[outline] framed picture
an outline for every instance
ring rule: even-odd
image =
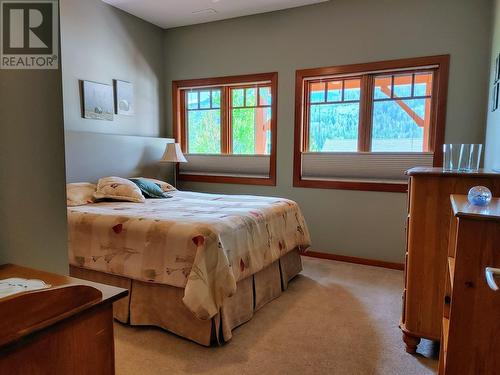
[[[134,101],[133,84],[129,82],[118,80],[114,80],[115,96],[115,113],[121,115],[127,115],[129,116],[134,114]]]
[[[500,80],[500,54],[496,57],[496,61],[494,75],[494,81],[495,83]]]
[[[496,58],[496,66],[495,70],[494,81],[495,83],[500,80],[500,52],[499,54]]]
[[[500,92],[500,81],[493,85],[492,100],[492,111],[496,111],[498,109],[500,98],[499,100]]]
[[[113,121],[113,89],[111,85],[88,81],[81,81],[82,89],[82,118],[101,120]]]

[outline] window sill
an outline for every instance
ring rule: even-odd
[[[425,155],[433,157],[435,152],[421,151],[417,152],[409,151],[371,151],[367,152],[357,151],[339,151],[333,152],[329,151],[327,152],[323,152],[302,151],[301,153],[302,155],[325,156],[364,156],[362,155],[371,156],[425,156]]]
[[[407,183],[403,182],[394,182],[372,181],[348,180],[340,180],[330,179],[326,180],[322,179],[306,179],[301,178],[294,180],[293,186],[296,187],[307,188],[330,189],[366,191],[392,192],[397,193],[407,193],[408,189]]]
[[[271,154],[228,154],[216,153],[212,154],[204,153],[206,154],[196,153],[185,153],[184,155],[187,157],[211,157],[232,158],[247,158],[251,157],[255,158],[259,157],[266,158],[270,158]]]
[[[200,182],[211,183],[233,184],[250,185],[276,186],[276,179],[271,177],[242,176],[228,175],[220,175],[198,174],[178,174],[178,181]]]

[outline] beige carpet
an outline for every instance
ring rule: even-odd
[[[223,347],[205,348],[156,328],[137,328],[116,324],[116,358],[117,374],[145,375],[154,374],[295,374],[378,374],[389,375],[434,374],[437,367],[437,346],[425,340],[419,349],[420,354],[413,356],[405,353],[398,324],[401,310],[401,293],[404,274],[400,271],[304,257],[304,271],[289,285],[289,289],[279,298],[273,301],[258,312],[251,321],[235,330],[231,341]]]

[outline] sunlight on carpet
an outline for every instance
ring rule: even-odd
[[[319,259],[303,258],[304,271],[289,284],[289,290],[257,312],[252,320],[235,330],[231,341],[222,347],[206,348],[156,328],[132,327],[115,323],[116,373],[120,375],[177,374],[347,374],[421,375],[436,373],[438,348],[434,343],[423,340],[417,355],[413,356],[405,352],[398,324],[400,318],[403,273],[399,271]]]

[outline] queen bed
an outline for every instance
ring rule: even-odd
[[[116,320],[133,325],[150,325],[157,326],[204,345],[227,342],[230,338],[232,329],[251,319],[255,311],[282,293],[287,287],[289,281],[301,271],[302,267],[299,253],[310,245],[309,231],[297,203],[286,199],[267,197],[220,195],[178,191],[171,191],[169,199],[148,199],[143,203],[119,202],[101,202],[68,208],[69,251],[70,271],[73,276],[127,288],[130,292],[129,298],[116,303],[114,313]]]

